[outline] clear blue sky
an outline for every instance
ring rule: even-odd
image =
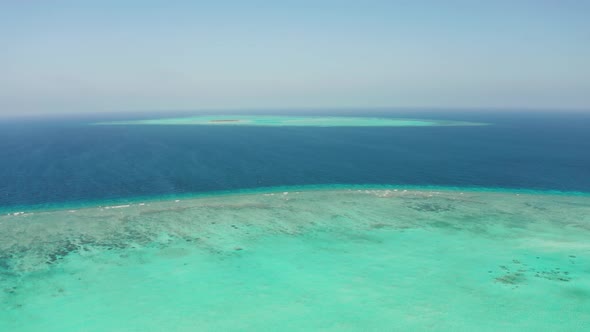
[[[329,107],[472,107],[590,109],[590,1],[579,0],[443,1],[306,1],[110,1],[22,1],[0,0],[0,114],[137,110]]]

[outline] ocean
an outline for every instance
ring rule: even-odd
[[[106,200],[121,200],[141,196],[155,196],[279,186],[322,184],[377,184],[504,188],[590,192],[590,115],[582,113],[509,113],[461,112],[379,113],[375,111],[360,114],[366,116],[425,118],[482,122],[491,124],[487,126],[427,127],[240,127],[230,126],[96,126],[91,123],[134,116],[61,118],[57,119],[0,121],[0,207],[61,204]],[[141,115],[150,118],[166,117],[161,114]]]
[[[187,113],[102,115],[0,120],[0,331],[503,331],[586,331],[590,324],[590,114],[560,112],[348,110],[312,114],[326,116],[410,118],[403,126],[294,126],[194,125],[176,121],[145,123],[146,119],[191,116]],[[282,111],[292,117],[309,111]],[[410,125],[430,122],[449,125]]]

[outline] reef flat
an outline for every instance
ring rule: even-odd
[[[193,116],[195,117],[151,119],[123,121],[100,122],[95,124],[102,125],[217,125],[262,126],[301,126],[324,127],[385,127],[428,126],[462,126],[485,125],[480,123],[462,121],[430,120],[395,118],[353,117],[343,117],[291,116]]]
[[[422,189],[374,189],[362,188],[300,191],[287,190],[135,203],[51,211],[17,211],[0,215],[0,331],[99,331],[114,330],[137,331],[250,331],[270,330],[381,331],[386,330],[489,331],[578,331],[590,329],[590,195],[578,195]]]

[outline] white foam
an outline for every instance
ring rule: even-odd
[[[131,206],[128,204],[126,205],[122,205],[112,206],[108,206],[104,208],[106,209],[111,209],[126,208]]]

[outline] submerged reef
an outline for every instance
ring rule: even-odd
[[[485,193],[473,192],[402,190],[352,190],[304,191],[231,195],[225,196],[86,208],[76,210],[21,212],[0,216],[0,269],[5,273],[20,273],[44,268],[59,261],[71,253],[132,248],[167,242],[178,239],[217,251],[230,250],[247,238],[278,234],[298,235],[314,229],[328,229],[335,232],[374,229],[404,230],[430,228],[471,233],[486,237],[505,238],[533,237],[531,244],[553,248],[570,245],[590,249],[590,244],[563,241],[564,236],[575,238],[590,234],[590,198],[585,196],[571,197],[555,195],[525,195],[509,193]],[[546,238],[538,235],[555,235]],[[574,199],[578,205],[572,205]]]
[[[404,330],[475,330],[506,331],[540,330],[567,331],[590,325],[590,272],[587,267],[590,250],[590,196],[426,189],[422,190],[341,188],[325,190],[287,190],[237,194],[47,211],[19,211],[0,215],[0,330],[62,331],[85,325],[91,331],[120,329],[137,330],[177,330],[180,323],[191,331],[196,325],[201,330],[316,330],[333,325],[335,330],[387,330],[395,327]],[[96,325],[88,325],[85,317],[96,317]]]

